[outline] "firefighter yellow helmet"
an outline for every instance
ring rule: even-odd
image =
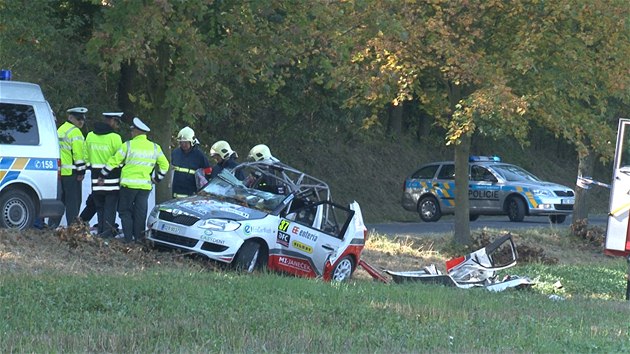
[[[212,145],[212,146],[210,150],[210,155],[218,155],[223,159],[228,159],[234,152],[231,148],[228,142],[224,141],[225,140],[221,140],[216,142]]]
[[[257,161],[268,160],[272,158],[272,156],[270,150],[268,146],[264,144],[260,144],[255,146],[251,149],[249,153],[248,158],[255,160],[253,161]]]
[[[195,135],[194,130],[187,126],[180,130],[178,134],[177,139],[179,142],[189,142],[194,145],[195,139]]]

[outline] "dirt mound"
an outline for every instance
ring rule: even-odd
[[[156,267],[209,269],[218,266],[181,252],[174,251],[162,252],[141,244],[126,244],[115,239],[102,239],[91,235],[88,228],[84,226],[75,226],[65,229],[55,230],[37,230],[33,229],[19,232],[4,229],[0,229],[0,268],[1,272],[20,271],[36,272],[51,271],[76,274],[101,273],[126,273]]]

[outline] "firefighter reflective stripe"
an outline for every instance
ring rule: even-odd
[[[173,198],[180,198],[189,197],[189,195],[183,194],[173,193]]]
[[[175,171],[180,172],[192,174],[195,174],[196,172],[196,170],[186,168],[175,166],[173,166]]]
[[[84,152],[84,138],[80,129],[70,122],[66,122],[60,126],[58,130],[59,143],[61,156],[61,176],[70,176],[75,169],[78,174],[84,174],[86,167]]]
[[[123,144],[120,148],[108,161],[106,167],[101,170],[101,175],[107,177],[111,170],[116,166],[123,164],[120,179],[120,185],[128,188],[148,190],[152,189],[152,181],[151,174],[156,171],[155,180],[160,181],[168,170],[169,164],[160,147],[147,139],[146,135],[142,134],[137,136]]]

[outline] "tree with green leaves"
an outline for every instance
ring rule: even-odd
[[[107,94],[107,83],[101,81],[97,75],[98,70],[85,59],[85,43],[91,34],[92,20],[98,7],[86,2],[74,2],[59,0],[26,1],[9,0],[0,2],[0,68],[13,70],[13,80],[37,83],[41,86],[54,111],[64,113],[67,108],[79,105],[84,105],[91,108],[100,107],[113,96]]]
[[[529,37],[531,51],[527,53],[527,65],[522,67],[523,73],[521,85],[527,87],[532,94],[532,113],[537,122],[574,146],[578,156],[577,176],[593,176],[593,168],[598,157],[607,162],[613,157],[615,128],[621,115],[630,111],[630,74],[627,69],[630,56],[630,2],[617,0],[587,1],[564,0],[545,3],[536,8],[537,17],[543,21],[537,21]],[[577,187],[573,222],[588,218],[587,194],[585,189]]]
[[[471,244],[468,209],[468,161],[472,134],[480,134],[492,137],[514,136],[518,142],[525,144],[528,130],[525,95],[511,88],[511,74],[524,58],[519,54],[523,44],[518,37],[526,32],[530,20],[527,16],[527,3],[507,3],[503,1],[472,1],[460,2],[436,0],[424,2],[408,1],[371,1],[369,6],[360,8],[373,14],[362,25],[364,36],[357,45],[352,62],[341,69],[355,95],[348,100],[349,105],[368,104],[374,108],[374,114],[366,119],[366,127],[379,123],[377,111],[389,104],[396,106],[406,101],[417,100],[424,110],[436,117],[438,123],[447,129],[445,143],[454,147],[455,165],[456,205],[454,242],[461,244]]]

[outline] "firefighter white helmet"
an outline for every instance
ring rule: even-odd
[[[223,159],[228,159],[234,152],[231,148],[228,142],[224,141],[225,140],[221,140],[216,142],[212,145],[212,146],[210,150],[210,155],[218,155]]]
[[[255,146],[251,149],[249,153],[248,158],[255,160],[253,161],[271,160],[273,157],[268,146],[264,144],[260,144]]]
[[[180,130],[178,134],[177,139],[179,142],[189,142],[192,144],[196,143],[195,142],[195,135],[194,130],[187,126]]]

